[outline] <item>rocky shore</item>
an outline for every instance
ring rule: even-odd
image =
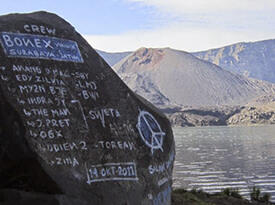
[[[274,102],[262,103],[255,104],[257,103],[250,104],[243,106],[231,106],[209,107],[188,107],[169,109],[161,109],[166,114],[170,121],[173,126],[179,126],[183,127],[190,126],[223,126],[240,125],[244,125],[248,126],[262,124],[275,124],[275,100]]]

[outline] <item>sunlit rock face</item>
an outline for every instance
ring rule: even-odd
[[[196,56],[202,59],[213,63],[223,68],[243,75],[249,77],[267,81],[275,83],[275,40],[274,39],[270,40],[267,40],[255,42],[239,43],[223,47],[222,48],[212,49],[205,51],[193,53]]]

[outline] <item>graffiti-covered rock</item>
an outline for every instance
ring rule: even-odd
[[[71,25],[57,15],[45,12],[37,12],[29,14],[13,14],[0,17],[0,112],[1,116],[0,139],[0,178],[2,183],[0,189],[5,190],[16,189],[21,193],[30,192],[44,194],[48,194],[73,198],[70,203],[74,201],[98,205],[110,204],[115,205],[129,204],[134,205],[166,205],[170,204],[173,165],[175,154],[175,146],[172,132],[169,122],[166,117],[147,101],[133,93],[120,79],[109,66],[74,29]],[[1,197],[0,201],[5,201],[9,197]],[[62,204],[61,200],[55,200],[55,204]]]

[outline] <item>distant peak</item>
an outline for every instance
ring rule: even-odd
[[[141,56],[146,56],[147,53],[149,53],[147,52],[153,48],[151,48],[142,47],[138,49],[135,53]]]
[[[133,53],[131,61],[136,64],[151,67],[160,62],[163,57],[164,53],[164,50],[160,48],[148,48],[142,47],[137,50],[137,51]]]
[[[134,52],[140,52],[155,51],[160,51],[169,50],[173,50],[169,47],[159,48],[153,48],[141,47]]]

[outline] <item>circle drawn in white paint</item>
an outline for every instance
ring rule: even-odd
[[[138,118],[138,122],[137,126],[140,136],[147,146],[151,148],[152,155],[155,149],[160,149],[163,153],[163,147],[162,149],[163,142],[163,138],[166,134],[162,131],[160,126],[156,119],[150,113],[146,111],[140,111]]]

